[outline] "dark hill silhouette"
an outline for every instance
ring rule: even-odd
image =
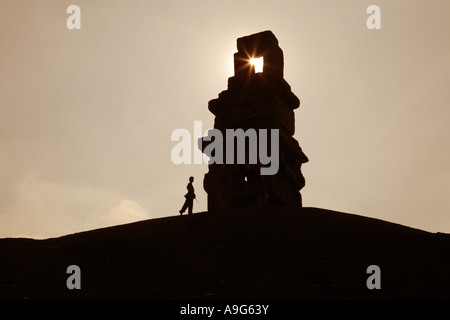
[[[448,299],[450,283],[450,234],[432,233],[376,219],[316,208],[290,209],[268,208],[263,211],[242,208],[221,213],[204,213],[155,219],[100,229],[44,240],[13,238],[0,239],[0,299],[416,299]],[[366,270],[369,265],[378,265],[381,269],[381,290],[369,290],[366,286],[367,275]],[[66,268],[73,263],[81,268],[81,290],[68,290]]]

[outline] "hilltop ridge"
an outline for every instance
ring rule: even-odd
[[[88,231],[42,240],[12,238],[0,239],[0,299],[448,299],[450,282],[450,235],[428,232],[381,220],[318,208],[269,208],[261,210],[242,208],[219,213],[203,213],[154,219]],[[69,275],[65,271],[70,264],[80,266],[82,283],[80,290],[69,290],[65,284]],[[381,289],[368,290],[366,283],[368,276],[367,267],[375,264],[381,269]]]

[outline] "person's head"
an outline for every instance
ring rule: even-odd
[[[194,177],[191,176],[189,179],[190,182],[193,182],[194,181]]]

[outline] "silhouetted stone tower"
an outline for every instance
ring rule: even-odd
[[[209,110],[215,115],[214,128],[220,130],[225,138],[225,129],[269,129],[279,129],[279,168],[277,173],[273,175],[260,175],[260,168],[265,166],[258,159],[258,163],[254,164],[247,163],[241,164],[214,163],[209,165],[209,172],[205,175],[203,184],[208,196],[208,211],[246,206],[257,206],[258,196],[263,192],[268,193],[268,206],[303,206],[300,191],[305,186],[305,180],[301,172],[301,165],[309,160],[302,151],[296,139],[293,138],[295,127],[294,109],[299,108],[300,102],[283,77],[284,60],[282,50],[278,45],[278,41],[270,30],[237,39],[237,51],[234,55],[234,66],[235,76],[228,78],[228,89],[220,93],[217,99],[209,101]],[[263,72],[255,72],[255,67],[250,62],[250,58],[263,58]],[[206,145],[211,142],[203,140],[202,152]],[[266,141],[271,141],[269,136]]]

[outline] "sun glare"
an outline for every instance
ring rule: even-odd
[[[261,58],[254,58],[250,59],[250,63],[255,66],[255,72],[258,73],[263,72],[263,68],[264,62],[263,57],[259,57]]]

